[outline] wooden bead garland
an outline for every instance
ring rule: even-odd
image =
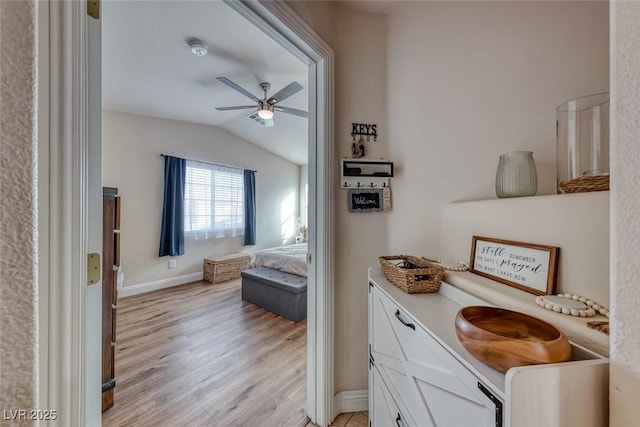
[[[463,272],[469,270],[469,265],[467,262],[458,260],[438,260],[430,259],[425,257],[421,257],[430,262],[443,268],[444,270],[449,271]]]
[[[584,308],[571,308],[545,301],[544,296],[538,296],[535,300],[537,304],[546,309],[556,312],[577,317],[592,317],[599,314],[609,318],[609,311],[603,306],[587,298],[578,295],[566,293],[568,294],[557,294],[557,297],[564,298],[581,303]]]

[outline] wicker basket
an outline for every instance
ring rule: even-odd
[[[605,191],[609,190],[609,186],[610,180],[608,175],[601,175],[597,176],[585,176],[574,179],[568,181],[560,182],[559,187],[566,193],[575,193],[599,191]]]
[[[239,253],[235,253],[216,257],[206,258],[204,261],[204,280],[214,284],[233,279],[239,278],[242,270],[246,269],[250,259],[250,255]]]
[[[385,277],[392,283],[407,293],[431,293],[438,292],[444,271],[443,268],[428,262],[423,258],[413,256],[401,255],[396,255],[392,256],[381,256],[379,259]]]

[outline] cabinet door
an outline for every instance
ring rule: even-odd
[[[375,367],[371,367],[370,372],[370,397],[369,418],[371,423],[371,427],[408,427],[399,410],[395,402],[391,396]]]
[[[407,424],[423,427],[445,427],[496,426],[495,405],[479,390],[477,378],[459,362],[428,333],[424,330],[405,312],[374,286],[371,298],[371,355],[380,375],[396,402],[402,414],[406,416]]]

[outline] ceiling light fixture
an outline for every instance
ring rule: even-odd
[[[258,111],[258,116],[263,119],[266,120],[272,119],[274,115],[273,108],[274,107],[269,105],[265,106],[262,102],[261,105]]]
[[[207,45],[203,42],[197,39],[192,39],[188,41],[188,44],[193,54],[200,57],[206,55],[208,51],[208,49]]]

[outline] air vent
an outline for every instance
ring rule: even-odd
[[[246,117],[254,121],[263,126],[268,127],[273,127],[274,125],[274,121],[275,120],[271,119],[266,120],[259,117],[257,111],[254,111],[254,112],[247,115]]]

